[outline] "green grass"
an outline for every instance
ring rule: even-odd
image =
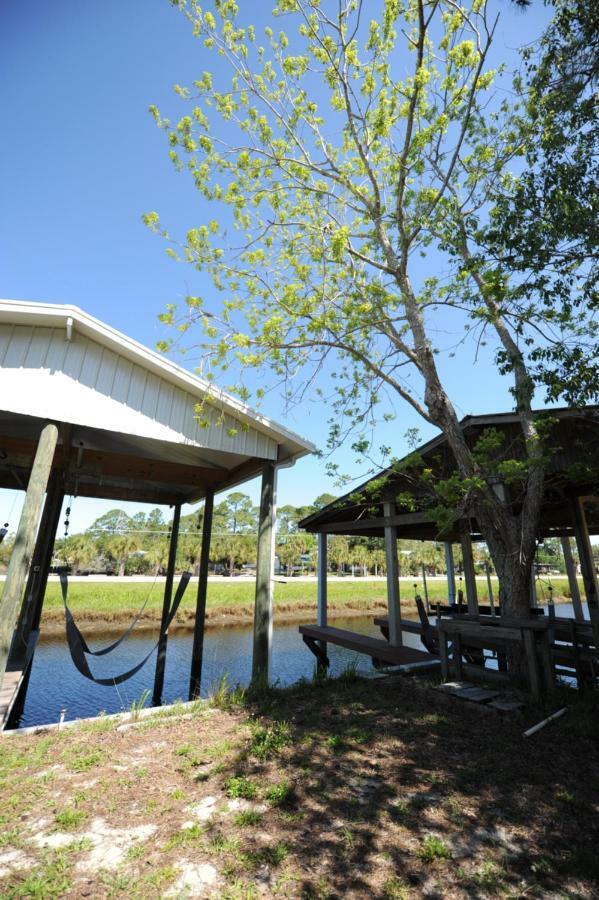
[[[69,602],[74,614],[92,613],[95,619],[116,614],[123,615],[137,610],[149,594],[146,612],[160,613],[162,606],[162,584],[139,583],[116,582],[107,584],[94,582],[73,582],[70,587]],[[385,581],[375,582],[357,579],[350,581],[330,581],[328,589],[328,603],[331,608],[368,608],[377,601],[386,602]],[[207,609],[252,607],[255,589],[253,582],[239,582],[235,579],[209,584]],[[316,582],[275,583],[275,605],[316,604]],[[51,582],[48,586],[44,607],[44,615],[62,614],[62,602],[59,585]],[[444,578],[427,583],[430,603],[446,600],[447,593]],[[567,580],[563,577],[552,578],[555,598],[562,597],[567,589]],[[413,598],[412,580],[402,580],[402,602],[407,606]],[[189,589],[181,605],[181,611],[191,613],[195,606],[195,592]],[[477,581],[479,600],[484,603],[488,598],[486,580],[480,577]],[[538,590],[540,602],[547,598],[546,587]],[[418,580],[418,588],[422,594],[422,586]]]

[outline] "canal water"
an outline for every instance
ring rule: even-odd
[[[58,721],[64,709],[66,720],[129,710],[147,688],[152,688],[155,662],[155,653],[143,669],[128,681],[117,687],[104,687],[84,679],[73,666],[64,637],[40,640],[36,650],[21,726],[39,725]],[[206,631],[202,680],[202,695],[207,696],[226,674],[231,685],[247,685],[251,677],[252,626],[213,628]],[[284,687],[303,678],[312,678],[316,662],[299,635],[298,624],[275,624],[273,636],[271,679]],[[175,632],[169,635],[163,702],[168,703],[187,698],[192,644],[192,632]],[[130,669],[148,653],[156,640],[153,634],[143,633],[139,635],[132,634],[118,649],[105,657],[91,658],[90,667],[96,677],[110,677]],[[337,675],[350,665],[355,665],[360,671],[373,672],[369,658],[329,644],[328,652],[331,663],[330,675]],[[381,636],[371,617],[353,617],[349,619],[334,619],[331,623],[337,627],[372,635]],[[96,649],[114,640],[113,634],[105,636],[96,635],[89,642],[91,649]],[[404,644],[423,649],[418,635],[404,634]],[[572,606],[565,604],[556,607],[558,616],[573,616]]]

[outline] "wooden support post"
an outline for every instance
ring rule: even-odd
[[[443,630],[439,630],[439,650],[441,662],[442,680],[444,683],[449,681],[449,668],[448,645],[447,633]]]
[[[252,671],[252,682],[258,685],[268,683],[269,678],[272,637],[273,603],[273,573],[276,506],[276,467],[274,462],[266,462],[263,466],[259,515],[254,623]]]
[[[595,646],[599,648],[599,589],[587,524],[582,502],[579,497],[571,497],[570,502],[570,507],[584,584],[588,608],[592,627]]]
[[[317,538],[317,625],[327,627],[327,554],[328,546],[326,533],[318,533]],[[327,643],[320,640],[319,645],[325,659],[327,652]],[[321,658],[317,658],[319,668],[322,668]]]
[[[9,563],[0,602],[0,685],[4,676],[17,613],[21,601],[33,551],[41,514],[43,501],[51,470],[58,437],[58,429],[55,424],[49,423],[44,426],[39,439],[14,544]]]
[[[181,508],[180,503],[174,506],[174,513],[170,539],[166,578],[161,623],[161,629],[158,647],[152,703],[155,707],[161,704],[164,681],[168,638],[166,626],[171,606],[175,568]]]
[[[538,607],[536,584],[536,574],[534,570],[534,566],[532,566],[531,569],[530,594],[530,605],[533,610]]]
[[[327,533],[318,533],[317,538],[317,549],[318,553],[317,560],[317,625],[327,627]]]
[[[449,542],[445,542],[444,546],[445,552],[445,556],[448,597],[448,602],[450,606],[455,605],[456,599],[455,569],[452,544]]]
[[[458,632],[453,635],[453,640],[452,653],[455,678],[458,682],[462,680],[463,673],[462,646],[461,636]]]
[[[496,616],[495,609],[493,591],[489,564],[486,561],[485,567],[487,582],[489,603],[491,610],[491,614],[494,618]]]
[[[536,650],[535,637],[531,628],[523,628],[522,632],[527,663],[530,689],[534,699],[538,701],[541,695],[541,685]]]
[[[424,597],[426,606],[426,610],[427,614],[430,612],[429,606],[429,597],[428,592],[426,570],[425,565],[426,564],[422,563],[422,574]]]
[[[562,536],[561,543],[565,565],[574,612],[574,618],[578,621],[584,621],[584,612],[582,606],[581,597],[571,547],[569,536]]]
[[[194,628],[189,693],[189,700],[200,698],[205,626],[205,617],[207,594],[210,548],[212,528],[214,501],[214,491],[207,490],[204,503],[202,535]]]
[[[466,523],[462,523],[460,531],[460,540],[462,552],[463,565],[467,599],[468,613],[472,615],[478,615],[478,600],[471,539],[469,528]]]
[[[11,660],[16,659],[25,654],[31,633],[39,627],[49,571],[51,564],[56,534],[58,528],[64,495],[62,483],[57,475],[53,475],[50,480],[32,559],[23,601],[13,640],[10,656]]]
[[[390,524],[384,524],[385,541],[387,584],[388,618],[389,624],[389,641],[391,645],[396,646],[402,645],[399,572],[397,545],[397,527]],[[395,503],[391,501],[384,501],[384,517],[389,518],[395,515]]]

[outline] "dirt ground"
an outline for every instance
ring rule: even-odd
[[[439,693],[433,684],[398,678],[367,680],[348,673],[344,678],[264,693],[257,698],[221,689],[211,702],[167,708],[159,714],[125,723],[110,718],[64,731],[0,738],[0,895],[5,898],[52,897],[387,898],[473,898],[498,897],[591,898],[599,896],[599,724],[597,694],[579,698],[573,691],[552,698],[551,711],[568,701],[568,714],[527,740],[521,732],[548,710],[528,708],[521,714],[500,714]]]

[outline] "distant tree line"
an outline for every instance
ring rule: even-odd
[[[163,574],[167,563],[171,522],[159,508],[129,516],[123,510],[116,508],[101,516],[84,532],[59,539],[55,546],[54,565],[68,565],[73,572],[157,575]],[[256,541],[258,510],[247,495],[241,492],[233,492],[214,508],[210,561],[213,572],[231,576],[252,569],[256,561]],[[283,505],[277,510],[276,554],[279,574],[290,575],[314,572],[316,565],[316,536],[300,530],[297,523],[334,500],[331,494],[321,494],[311,504],[303,506]],[[328,562],[332,574],[385,575],[385,553],[383,539],[332,535],[329,539]],[[401,574],[421,579],[423,566],[428,577],[446,573],[443,543],[403,540],[398,543]],[[187,569],[197,572],[203,523],[203,509],[181,517],[176,566],[178,572]],[[537,565],[543,571],[564,572],[564,564],[559,539],[547,539],[537,550]],[[485,545],[475,545],[475,563],[481,575],[491,561]],[[7,564],[13,541],[9,536],[0,547],[0,564]],[[461,556],[457,544],[453,553],[457,570],[461,572]]]

